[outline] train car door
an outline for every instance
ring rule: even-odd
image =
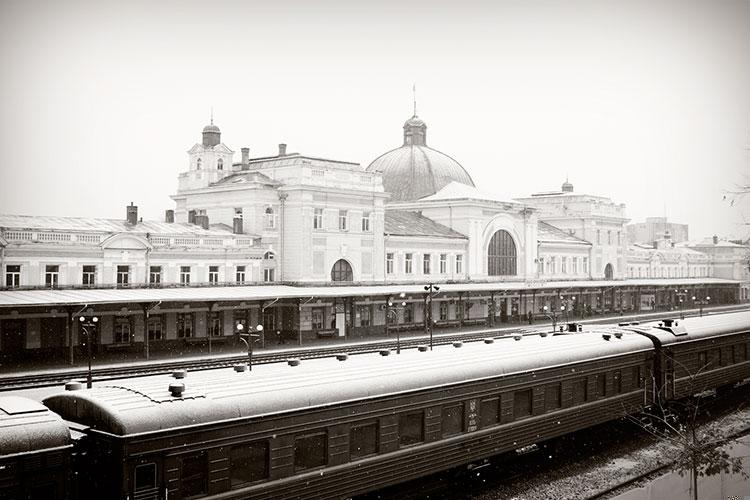
[[[165,497],[159,494],[165,489],[161,485],[163,484],[162,471],[163,467],[160,466],[160,461],[150,458],[138,460],[134,466],[131,481],[131,498],[134,500],[160,500]]]

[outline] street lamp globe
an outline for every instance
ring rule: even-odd
[[[264,328],[262,324],[258,324],[256,327],[256,331],[261,332],[265,329]]]
[[[239,333],[243,332],[244,326],[242,323],[237,323],[236,328]]]

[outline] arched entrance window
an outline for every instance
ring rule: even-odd
[[[498,230],[493,236],[488,247],[488,275],[492,276],[507,275],[517,275],[517,270],[516,247],[512,237],[506,230]]]
[[[345,281],[353,281],[353,272],[350,264],[344,259],[339,259],[333,266],[331,273],[331,280],[335,282]]]
[[[613,279],[613,268],[612,264],[608,263],[605,267],[605,280],[609,280]]]

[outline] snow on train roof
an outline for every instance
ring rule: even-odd
[[[460,349],[449,345],[436,346],[433,351],[420,352],[416,349],[405,349],[398,355],[381,356],[377,353],[350,356],[344,363],[333,357],[302,361],[296,368],[282,363],[256,365],[251,372],[234,372],[231,368],[191,372],[184,380],[185,390],[181,397],[171,397],[168,387],[175,379],[167,375],[128,379],[89,389],[62,393],[45,399],[44,404],[65,418],[115,435],[127,435],[238,418],[254,417],[325,406],[489,378],[654,348],[652,342],[645,337],[622,329],[623,337],[604,340],[601,328],[590,332],[542,337],[533,334],[515,342],[512,338],[500,339],[491,344],[480,342],[465,343]]]
[[[690,317],[682,320],[676,319],[671,326],[665,326],[664,320],[645,323],[633,328],[645,331],[657,337],[662,345],[695,340],[711,336],[718,336],[743,330],[750,331],[750,311],[745,311],[728,313],[714,314],[701,317]]]
[[[70,435],[68,428],[59,416],[53,413],[36,401],[16,396],[5,396],[0,398],[0,456],[37,451],[69,445]]]

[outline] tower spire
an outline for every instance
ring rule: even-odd
[[[211,106],[210,111],[210,124],[213,125],[213,106]]]
[[[413,87],[413,116],[416,117],[417,115],[417,110],[416,91],[416,85],[414,82]]]

